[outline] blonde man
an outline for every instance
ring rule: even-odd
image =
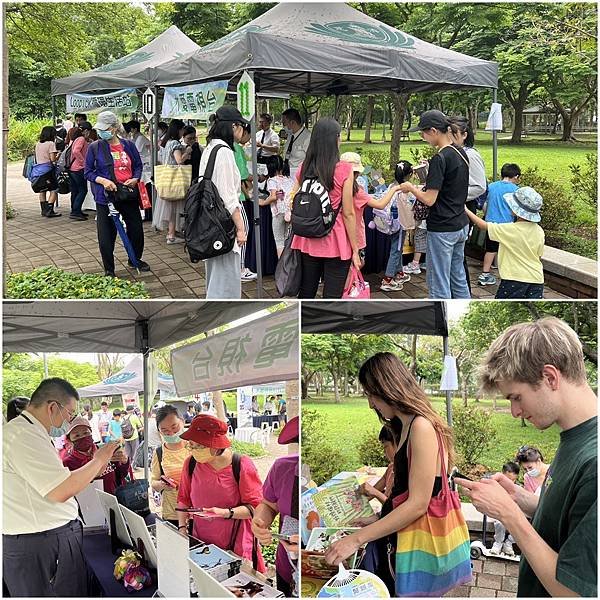
[[[511,411],[514,418],[523,417],[538,429],[545,430],[555,423],[561,429],[560,442],[554,459],[548,471],[539,497],[519,487],[501,473],[475,483],[457,479],[478,510],[502,522],[511,533],[523,553],[518,582],[518,596],[597,596],[597,398],[587,382],[582,346],[575,332],[561,320],[552,317],[511,326],[492,344],[482,364],[481,377],[483,388],[488,391],[499,392],[511,402]],[[530,524],[526,517],[534,517]]]

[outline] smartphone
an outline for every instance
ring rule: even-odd
[[[271,534],[273,538],[278,540],[283,541],[290,543],[292,543],[291,539],[291,535],[271,532]]]
[[[473,481],[473,479],[466,476],[457,471],[453,473],[452,472],[451,479],[459,478],[464,479],[469,481]]]
[[[164,475],[163,474],[160,478],[160,479],[172,488],[176,488],[177,487],[177,483],[172,479]]]

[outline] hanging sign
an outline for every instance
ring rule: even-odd
[[[224,104],[228,83],[227,79],[203,84],[186,86],[165,88],[161,116],[165,118],[196,119],[206,119]]]
[[[171,361],[176,389],[179,397],[206,391],[233,389],[237,387],[298,379],[299,338],[298,333],[298,314],[294,306],[254,320],[246,324],[171,351]]]
[[[253,387],[251,386],[237,387],[237,427],[253,427],[252,410]]]
[[[68,94],[66,97],[66,113],[97,113],[108,110],[117,113],[131,113],[137,110],[139,103],[138,97],[135,88],[128,88],[105,94]]]
[[[253,80],[245,70],[237,85],[237,108],[245,119],[251,120],[255,113],[255,85]]]
[[[142,112],[149,122],[154,116],[156,112],[156,96],[154,92],[149,88],[147,88],[142,97]]]
[[[440,385],[440,390],[445,391],[458,390],[458,376],[457,371],[456,358],[450,355],[446,355],[444,358],[444,363]]]

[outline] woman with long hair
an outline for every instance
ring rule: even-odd
[[[82,212],[82,208],[88,189],[87,181],[84,174],[85,161],[89,144],[89,138],[91,130],[91,124],[86,121],[82,121],[79,126],[74,126],[68,131],[66,139],[67,144],[67,148],[70,147],[70,164],[64,164],[69,174],[71,193],[71,210],[69,218],[79,221],[84,221],[88,219],[88,215]]]
[[[234,157],[234,142],[242,140],[245,126],[249,123],[234,106],[224,105],[215,112],[207,138],[207,145],[202,154],[199,169],[199,176],[203,176],[212,153],[216,151],[212,181],[218,192],[236,227],[236,240],[230,252],[205,260],[206,286],[206,298],[229,299],[241,299],[241,247],[246,243],[247,235],[241,212],[240,200],[241,186],[240,174]]]
[[[351,263],[360,271],[361,263],[356,233],[356,219],[353,192],[354,177],[351,164],[340,160],[339,148],[341,128],[338,122],[331,118],[322,118],[315,124],[305,158],[296,175],[296,182],[289,195],[293,198],[305,179],[315,179],[327,190],[332,208],[337,216],[332,229],[326,236],[319,238],[310,238],[294,235],[291,248],[301,251],[302,275],[299,298],[312,298],[316,296],[320,280],[324,281],[323,298],[341,298]]]
[[[62,216],[54,211],[54,207],[58,199],[58,183],[54,169],[54,164],[57,160],[60,154],[55,143],[57,132],[54,126],[44,126],[41,132],[39,139],[35,146],[35,157],[38,174],[49,173],[48,178],[48,190],[39,192],[41,215],[50,218]]]
[[[386,584],[392,596],[395,596],[395,571],[394,562],[397,532],[409,526],[427,512],[430,500],[442,490],[443,478],[447,478],[447,473],[441,471],[445,466],[447,470],[454,460],[454,447],[451,430],[432,406],[430,400],[402,361],[392,353],[385,352],[374,355],[363,364],[359,372],[359,380],[367,397],[370,408],[376,412],[382,422],[394,431],[398,440],[398,449],[394,458],[394,480],[391,492],[383,505],[380,516],[369,521],[362,521],[360,530],[331,545],[325,557],[331,564],[337,564],[350,556],[366,543],[374,542],[375,557],[373,570]],[[394,509],[394,499],[409,491],[408,498]],[[439,445],[444,459],[442,468]]]
[[[157,229],[162,230],[166,222],[167,228],[166,244],[184,243],[184,239],[175,235],[178,227],[180,216],[184,211],[185,205],[185,197],[175,200],[164,200],[157,195],[155,206],[153,210],[153,223]],[[181,141],[184,134],[185,124],[181,119],[174,119],[169,122],[169,127],[159,143],[162,149],[163,164],[173,166],[186,164],[192,154],[192,147],[184,147]]]

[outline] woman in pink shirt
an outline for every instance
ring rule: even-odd
[[[352,262],[358,270],[361,266],[356,231],[356,219],[353,192],[354,179],[351,164],[340,161],[339,149],[341,128],[336,120],[329,118],[323,118],[318,121],[314,127],[304,162],[298,170],[296,183],[289,196],[293,197],[305,179],[316,179],[328,192],[332,208],[337,215],[333,228],[326,236],[319,238],[310,238],[294,235],[291,248],[301,250],[302,275],[299,298],[312,298],[316,296],[320,280],[324,281],[323,298],[341,298],[349,268]]]
[[[69,173],[71,188],[71,210],[69,218],[74,220],[81,221],[87,220],[88,216],[81,210],[88,190],[87,181],[84,175],[85,160],[89,143],[89,138],[92,127],[89,122],[83,120],[78,127],[72,127],[67,136],[67,140],[71,142],[71,146],[70,165],[65,165]]]
[[[227,436],[227,424],[211,415],[201,414],[194,418],[187,431],[181,435],[181,439],[187,440],[191,456],[183,464],[176,506],[180,509],[202,509],[202,515],[179,511],[179,530],[187,533],[187,520],[191,516],[193,520],[193,536],[205,542],[214,544],[225,550],[229,550],[254,563],[257,570],[266,572],[265,564],[251,529],[251,520],[255,509],[263,499],[262,484],[255,465],[249,457],[242,455],[239,459],[239,482],[234,471],[234,454],[230,448],[231,443]]]

